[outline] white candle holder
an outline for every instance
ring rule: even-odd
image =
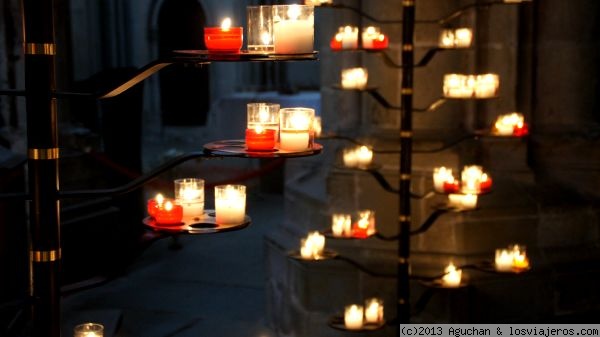
[[[247,6],[247,48],[249,52],[271,53],[274,52],[273,33],[273,11],[272,6]]]
[[[203,179],[195,178],[174,179],[174,191],[176,203],[183,207],[183,217],[188,219],[191,218],[198,218],[202,216],[204,212],[205,200],[204,186],[205,182]]]
[[[484,174],[481,166],[475,165],[469,165],[464,167],[461,173],[461,191],[464,193],[478,194],[481,190],[481,182]]]
[[[365,300],[364,313],[364,324],[379,324],[383,323],[384,319],[384,311],[383,300],[379,298],[370,298]]]
[[[307,150],[312,148],[314,139],[314,132],[313,128],[315,113],[314,109],[306,108],[282,108],[279,115],[280,121],[280,140],[279,149],[281,150],[297,152]]]
[[[444,287],[455,288],[460,286],[461,282],[462,275],[462,271],[461,269],[457,269],[452,262],[444,269],[445,273],[443,277],[442,278],[442,284]]]
[[[356,213],[355,218],[353,226],[353,236],[360,238],[364,238],[372,235],[376,233],[376,224],[375,211],[371,210],[361,210]]]
[[[333,0],[305,0],[304,3],[305,5],[312,6],[318,6],[326,4],[332,4],[333,2]]]
[[[379,27],[370,26],[366,28],[365,28],[362,33],[362,44],[363,48],[368,49],[370,49],[374,47],[374,42],[378,39],[381,34],[380,29]]]
[[[274,52],[278,54],[301,54],[312,53],[314,48],[314,7],[305,5],[273,5],[273,28]]]
[[[471,28],[459,28],[455,29],[443,29],[440,35],[439,48],[468,48],[471,46],[473,34]]]
[[[449,206],[454,207],[465,210],[471,210],[477,208],[477,200],[478,198],[476,194],[449,194],[448,196]]]
[[[519,132],[517,131],[525,127],[525,123],[523,114],[516,112],[512,112],[514,113],[505,114],[498,116],[494,124],[493,133],[497,135],[504,136],[512,136]]]
[[[344,322],[346,329],[351,330],[358,330],[362,329],[363,325],[364,317],[364,307],[360,305],[353,304],[345,307]]]
[[[318,232],[310,232],[307,237],[301,240],[300,256],[304,259],[309,260],[316,260],[322,258],[324,250],[325,244],[325,237]]]
[[[475,77],[467,75],[459,74],[445,74],[443,82],[443,92],[445,97],[454,98],[469,98],[473,97],[474,93],[475,83]]]
[[[351,49],[358,49],[358,33],[359,29],[355,26],[345,26],[343,27],[339,27],[335,39],[341,43],[341,48],[346,50]]]
[[[74,337],[103,337],[104,335],[104,327],[102,324],[94,323],[86,323],[75,326],[74,331]]]
[[[433,177],[434,189],[436,192],[443,193],[445,192],[444,183],[454,183],[455,179],[453,175],[452,169],[448,168],[442,166],[442,167],[434,167]]]
[[[341,85],[343,89],[362,89],[366,88],[368,80],[368,73],[367,68],[357,67],[355,68],[351,68],[343,69],[341,73]]]
[[[331,227],[333,236],[336,237],[352,237],[352,220],[350,214],[332,214],[332,223]]]
[[[244,222],[245,217],[246,195],[246,186],[242,185],[219,185],[214,187],[215,197],[215,206],[216,220],[218,224],[235,224]]]
[[[499,83],[500,83],[499,79],[499,75],[495,74],[485,74],[481,75],[477,75],[476,80],[476,84],[474,93],[476,98],[489,98],[494,97],[498,95]]]

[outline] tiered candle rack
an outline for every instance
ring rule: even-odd
[[[25,63],[25,90],[1,90],[0,94],[11,96],[24,96],[26,100],[28,159],[28,192],[4,194],[0,198],[13,198],[29,200],[30,258],[32,337],[60,337],[60,290],[61,276],[60,269],[61,253],[59,200],[70,198],[90,198],[119,195],[132,191],[166,171],[190,159],[199,158],[207,159],[230,156],[249,158],[265,158],[260,154],[239,150],[233,154],[226,151],[217,151],[208,144],[202,152],[191,153],[177,157],[146,174],[122,186],[110,189],[66,191],[61,190],[59,179],[58,115],[57,99],[83,98],[104,99],[117,96],[157,72],[173,64],[205,65],[214,62],[254,62],[309,61],[317,60],[317,53],[293,55],[264,54],[247,52],[214,54],[203,50],[177,51],[170,57],[154,61],[139,69],[134,76],[111,90],[99,93],[81,93],[56,90],[55,71],[56,48],[53,23],[54,13],[54,1],[34,0],[24,0],[22,13],[25,41],[24,45]],[[244,222],[227,227],[217,224],[207,214],[205,228],[196,229],[191,225],[178,229],[176,233],[201,234],[216,233],[218,228],[225,230],[241,229],[251,223],[248,216]],[[316,144],[312,150],[299,153],[269,153],[270,157],[282,156],[291,157],[317,155],[323,148]],[[158,234],[152,238],[161,238],[173,233],[172,229],[157,228]],[[146,223],[152,227],[151,220],[146,218]]]
[[[399,195],[399,213],[398,220],[399,234],[391,237],[386,237],[376,232],[375,236],[382,240],[398,241],[398,258],[397,285],[397,323],[409,323],[411,318],[409,280],[414,278],[410,276],[410,237],[426,232],[440,216],[449,212],[462,212],[467,210],[444,205],[438,206],[425,222],[415,230],[411,229],[411,199],[417,197],[411,190],[412,154],[420,151],[413,151],[413,137],[412,116],[414,112],[425,112],[437,109],[449,99],[461,99],[463,98],[443,97],[430,104],[426,109],[415,109],[413,105],[413,98],[414,92],[413,81],[415,68],[426,66],[437,53],[448,48],[431,48],[420,61],[414,63],[414,33],[415,25],[423,23],[444,25],[461,15],[471,8],[486,7],[497,5],[511,5],[529,2],[531,0],[513,1],[509,0],[505,1],[476,2],[462,7],[446,16],[436,20],[415,20],[415,0],[403,0],[402,4],[403,8],[403,18],[398,20],[379,20],[365,13],[359,8],[335,4],[325,4],[319,7],[348,9],[373,22],[384,24],[402,24],[402,60],[400,64],[393,61],[385,51],[379,50],[375,52],[382,55],[387,66],[402,71],[402,76],[400,105],[393,105],[379,93],[376,87],[367,87],[363,89],[346,89],[358,92],[366,92],[385,108],[400,111],[400,150],[387,151],[373,150],[374,153],[400,153],[399,188],[392,187],[377,170],[366,168],[354,168],[370,173],[386,191]],[[424,153],[442,151],[463,141],[489,135],[496,136],[486,131],[479,131],[471,135],[466,135],[437,149],[422,151]],[[321,138],[326,139],[344,139],[360,145],[365,145],[354,139],[337,135],[330,135]],[[473,98],[466,99],[490,99],[495,97]],[[476,268],[471,266],[464,266],[459,268]],[[428,197],[430,193],[425,193],[422,198]],[[363,51],[361,48],[349,51]],[[336,85],[334,89],[343,89]],[[356,268],[363,270],[355,263]],[[485,271],[484,267],[477,270]]]

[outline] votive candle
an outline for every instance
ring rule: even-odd
[[[307,237],[301,240],[301,244],[300,253],[302,258],[311,260],[318,259],[323,256],[323,253],[325,245],[325,237],[318,232],[310,232]]]
[[[174,200],[166,199],[162,206],[157,208],[154,218],[155,218],[157,224],[164,225],[179,225],[182,223],[183,215],[183,208],[181,205],[175,204]]]
[[[332,214],[332,226],[331,226],[333,237],[350,237],[352,233],[352,226],[351,215],[347,214]]]
[[[247,150],[254,151],[271,151],[276,147],[277,133],[279,126],[279,112],[280,108],[279,104],[271,103],[249,103],[247,106],[247,125],[245,141]]]
[[[378,298],[370,298],[365,301],[364,314],[365,324],[382,324],[384,316],[384,311],[383,300]]]
[[[274,51],[278,54],[301,54],[312,53],[314,48],[314,6],[298,5],[273,5],[273,25]]]
[[[175,197],[176,202],[183,207],[183,218],[200,218],[204,213],[204,180],[197,178],[174,179]]]
[[[245,218],[246,196],[246,186],[242,185],[219,185],[214,187],[215,197],[215,204],[216,222],[219,224],[238,224],[243,223]]]
[[[253,52],[271,53],[274,51],[273,38],[273,29],[272,6],[247,6],[247,39],[248,51]]]
[[[239,53],[243,43],[243,27],[231,27],[231,18],[225,18],[222,22],[221,27],[204,27],[204,38],[206,47],[210,53]]]
[[[147,211],[149,215],[149,216],[154,217],[156,213],[158,208],[162,207],[162,205],[165,199],[163,195],[159,193],[154,197],[155,198],[149,200],[147,204]]]
[[[363,306],[354,304],[353,305],[347,306],[345,308],[344,322],[346,329],[353,330],[360,330],[363,326],[363,322],[364,310]]]
[[[351,68],[343,69],[341,75],[341,82],[342,88],[347,89],[363,89],[367,86],[368,78],[368,72],[366,68],[357,67],[355,68]]]
[[[279,149],[287,151],[305,151],[311,148],[313,144],[314,134],[312,127],[315,114],[314,109],[308,108],[282,108],[279,115],[280,121],[280,140]]]
[[[439,48],[466,48],[470,47],[472,40],[473,34],[471,28],[457,28],[455,29],[446,29],[441,32],[440,37]]]
[[[445,273],[443,277],[442,278],[442,282],[443,286],[448,287],[456,287],[460,286],[462,275],[462,271],[461,269],[457,269],[452,262],[445,268]]]
[[[104,337],[104,325],[97,323],[86,323],[75,326],[74,331],[74,337]]]

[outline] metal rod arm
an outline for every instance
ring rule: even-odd
[[[427,231],[436,221],[440,216],[449,212],[451,210],[447,209],[436,209],[421,225],[421,226],[414,230],[410,231],[410,235],[416,235],[421,234]]]
[[[91,190],[59,191],[60,198],[79,198],[100,197],[120,195],[131,191],[156,178],[161,174],[178,165],[186,161],[197,158],[209,158],[213,157],[202,152],[192,152],[174,158],[151,171],[126,184],[119,187],[107,189]]]
[[[366,90],[376,101],[384,107],[388,109],[399,110],[401,110],[401,106],[392,105],[379,93],[377,89],[369,89],[367,90]]]
[[[387,191],[392,193],[399,194],[399,190],[391,186],[389,183],[385,178],[378,170],[374,169],[369,169],[365,171],[369,173],[376,179],[376,180],[383,189]]]

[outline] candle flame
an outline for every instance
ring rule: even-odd
[[[376,30],[375,27],[371,26],[368,26],[366,30],[367,34],[371,34],[369,35],[375,34]]]
[[[164,209],[167,211],[171,211],[173,209],[173,205],[171,201],[167,201],[165,204]]]
[[[271,41],[271,36],[268,31],[267,33],[266,31],[261,33],[261,42],[265,45],[269,45]]]
[[[256,134],[260,134],[264,133],[265,130],[263,126],[259,125],[257,125],[254,130]]]
[[[226,17],[222,22],[221,27],[222,31],[229,31],[231,27],[232,23],[231,19],[228,17]]]
[[[164,201],[164,196],[162,194],[158,193],[155,197],[155,200],[158,205],[162,205],[162,204]]]

